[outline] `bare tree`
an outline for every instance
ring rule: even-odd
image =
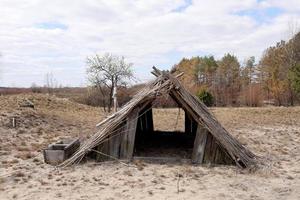
[[[93,56],[87,58],[87,66],[88,64],[87,73],[89,82],[95,87],[99,90],[103,97],[103,106],[108,108],[108,112],[110,112],[113,103],[113,99],[114,91],[116,96],[116,90],[118,86],[126,86],[129,81],[134,79],[133,71],[132,69],[133,63],[126,63],[124,56],[115,56],[111,54],[107,53],[101,56],[97,54]]]
[[[45,86],[47,90],[47,91],[49,94],[53,93],[54,89],[55,87],[56,89],[58,85],[56,79],[54,77],[52,72],[49,73],[49,72],[45,74]]]

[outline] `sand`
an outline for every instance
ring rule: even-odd
[[[105,115],[101,109],[78,104],[66,100],[44,95],[13,95],[0,97],[0,199],[155,199],[272,199],[300,199],[300,107],[232,108],[213,108],[212,111],[225,127],[243,144],[267,161],[265,166],[254,172],[239,169],[234,166],[196,166],[184,163],[169,163],[165,164],[138,162],[127,165],[117,162],[96,163],[92,161],[65,169],[57,169],[44,163],[41,150],[50,143],[66,136],[86,138],[95,131],[95,124],[101,120]],[[168,117],[177,118],[178,109],[169,109],[169,116],[158,110],[154,113],[159,120],[155,123],[158,129],[174,128],[174,120],[168,123]],[[19,102],[29,97],[36,105],[35,109],[18,107]],[[16,116],[18,124],[16,128],[11,127],[10,119]],[[179,127],[183,124],[179,121]]]

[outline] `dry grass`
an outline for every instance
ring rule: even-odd
[[[2,174],[17,172],[22,173],[12,178],[0,178],[0,199],[100,199],[243,199],[300,199],[300,169],[299,165],[300,159],[300,107],[234,108],[215,108],[211,109],[214,114],[225,127],[239,140],[254,152],[267,160],[266,167],[253,173],[226,166],[210,167],[202,167],[183,164],[166,164],[162,165],[139,162],[135,162],[135,167],[126,167],[118,163],[110,162],[101,165],[90,163],[60,171],[53,171],[52,167],[42,163],[42,154],[38,151],[47,146],[50,142],[66,136],[85,136],[93,133],[95,124],[103,118],[104,114],[98,109],[43,95],[13,95],[4,97],[0,96],[0,139],[1,143],[0,170]],[[171,109],[163,110],[159,109],[154,111],[155,126],[159,129],[174,130],[174,119],[177,119],[178,109]],[[18,108],[18,101],[24,98],[31,98],[37,109]],[[19,123],[17,128],[11,128],[8,123],[11,116],[18,116]],[[182,111],[179,120],[185,119]],[[184,125],[183,121],[177,123]],[[178,180],[178,173],[181,176]],[[177,187],[179,183],[179,193]],[[21,129],[22,134],[18,133]]]
[[[184,116],[184,111],[183,109],[175,108],[167,108],[163,109],[155,108],[153,110],[153,120],[154,128],[155,130],[164,131],[180,131],[184,132],[184,127],[185,127],[184,123],[185,121]]]

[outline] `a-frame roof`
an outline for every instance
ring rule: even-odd
[[[251,168],[257,166],[257,157],[240,143],[232,136],[227,131],[208,110],[206,106],[190,93],[182,86],[177,78],[183,74],[173,75],[166,71],[161,71],[154,67],[153,73],[156,77],[155,81],[150,82],[140,91],[126,104],[117,112],[113,114],[98,124],[99,130],[90,138],[82,144],[80,148],[72,157],[61,164],[60,166],[67,166],[79,162],[85,154],[86,154],[94,148],[105,141],[108,136],[112,136],[115,132],[113,131],[124,122],[129,114],[137,107],[142,107],[152,102],[159,94],[169,94],[185,111],[189,113],[196,122],[202,124],[212,135],[216,140],[227,152],[239,167],[246,168]]]

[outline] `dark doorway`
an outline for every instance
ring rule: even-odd
[[[135,138],[134,157],[151,157],[166,158],[187,159],[191,159],[194,143],[195,136],[195,132],[185,132],[185,112],[181,109],[179,112],[180,116],[173,114],[178,112],[178,108],[169,108],[165,109],[161,108],[157,109],[158,108],[147,111],[151,113],[152,119],[150,119],[154,121],[154,126],[152,130],[144,130],[138,127],[136,133]],[[164,125],[157,125],[156,121],[160,121]],[[167,120],[161,118],[164,116],[168,116]],[[142,118],[138,120],[138,124],[142,122]],[[168,128],[161,128],[166,127]]]

